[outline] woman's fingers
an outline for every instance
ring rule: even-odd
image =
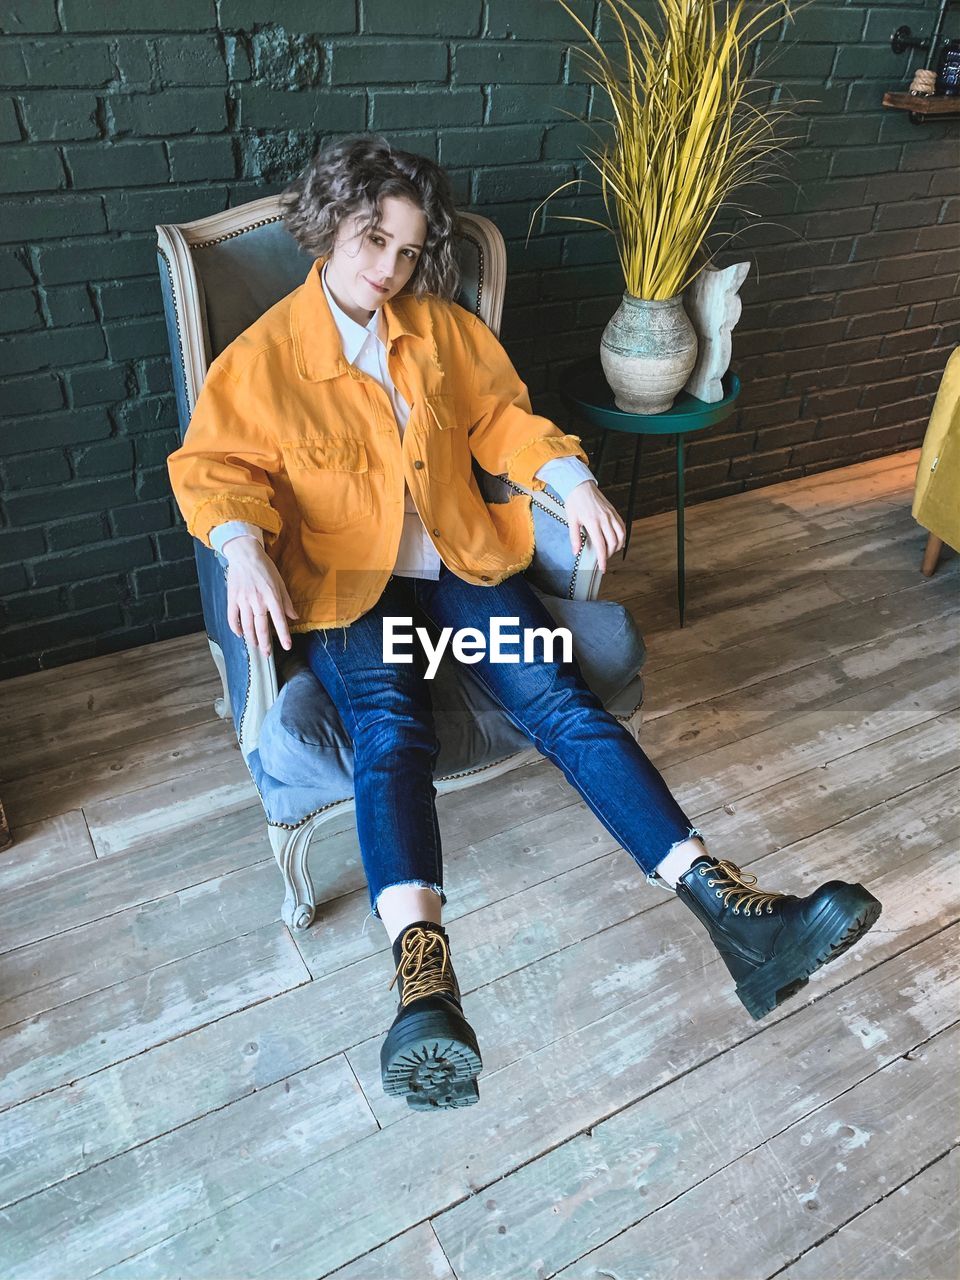
[[[615,551],[621,549],[624,543],[626,528],[625,523],[618,513],[615,509],[611,509],[610,515],[610,519],[616,541]]]
[[[596,485],[584,483],[573,490],[568,499],[569,526],[570,542],[573,554],[577,555],[581,547],[581,534],[585,533],[596,550],[598,564],[602,572],[606,570],[608,557],[625,545],[626,527],[617,510],[601,492]]]
[[[612,554],[623,546],[623,537],[622,528],[619,521],[614,517],[608,517],[605,527],[605,533],[607,541],[608,554]]]
[[[293,646],[287,618],[298,618],[285,584],[275,566],[267,564],[267,582],[260,588],[261,608],[272,622],[274,629],[283,648],[288,650]],[[269,653],[269,622],[264,619],[267,639],[267,647],[264,652]]]
[[[240,598],[238,606],[242,637],[249,647],[255,647],[256,639],[252,608],[250,601],[244,598]]]
[[[253,608],[253,617],[256,633],[256,643],[265,656],[269,656],[271,643],[268,615],[261,600]]]
[[[607,547],[602,526],[599,517],[593,516],[587,523],[588,536],[596,551],[598,564],[602,572],[606,572],[607,556]]]
[[[585,532],[588,538],[597,551],[598,564],[602,571],[606,571],[608,556],[623,548],[625,537],[625,526],[615,510],[603,512],[572,523],[569,528],[571,549],[575,556],[581,549],[581,529]]]
[[[586,533],[588,540],[596,547],[601,570],[605,569],[605,559],[601,553],[605,543],[599,532],[600,526],[595,516],[584,520],[575,520],[569,526],[571,551],[575,557],[580,552],[582,543],[581,531]]]
[[[590,531],[590,536],[597,549],[598,563],[602,571],[606,571],[608,557],[618,550],[622,549],[624,542],[625,528],[619,520],[606,514],[602,519],[597,519]]]
[[[271,620],[278,638],[285,649],[293,647],[287,617],[298,618],[285,585],[276,568],[258,547],[260,554],[255,556],[239,555],[235,564],[232,560],[228,563],[228,623],[235,634],[242,637],[250,649],[257,647],[268,657],[271,651]]]
[[[270,654],[270,634],[266,611],[259,597],[244,597],[241,592],[239,607],[243,638],[250,648],[260,648],[265,655]]]
[[[611,555],[616,551],[623,548],[625,536],[625,526],[616,511],[612,508],[604,512],[601,523],[602,533],[607,554]]]
[[[284,607],[284,610],[287,616],[293,619],[298,619],[298,615],[287,590],[285,584],[281,583]]]
[[[287,588],[278,574],[278,579],[280,594],[280,606],[274,616],[274,624],[278,635],[285,648],[289,649],[293,645],[287,618],[298,620],[298,614],[291,601]]]
[[[227,618],[228,626],[235,635],[242,637],[242,629],[240,619],[239,608],[236,596],[236,592],[228,587],[228,595]]]
[[[275,630],[284,649],[291,649],[291,638],[287,622],[284,613],[284,607],[278,597],[269,603],[269,609]]]

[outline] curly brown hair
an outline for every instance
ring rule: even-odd
[[[382,135],[364,134],[351,136],[319,148],[308,165],[281,195],[284,224],[304,251],[317,258],[332,252],[341,222],[348,214],[366,214],[363,232],[379,227],[382,220],[381,200],[389,196],[407,199],[422,210],[428,222],[425,243],[414,272],[403,291],[412,293],[419,299],[430,293],[446,299],[456,298],[461,276],[453,242],[459,224],[446,172],[428,158],[394,148]]]

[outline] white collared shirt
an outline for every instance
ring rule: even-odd
[[[389,396],[402,440],[410,414],[410,407],[397,390],[389,371],[385,342],[386,324],[381,307],[372,313],[366,325],[359,324],[346,314],[334,299],[326,284],[327,263],[320,274],[323,289],[339,334],[345,360],[381,384]],[[405,483],[404,520],[396,563],[393,572],[396,576],[438,579],[442,562],[424,526],[408,488]],[[549,460],[538,469],[535,476],[550,484],[564,502],[571,490],[585,480],[594,480],[592,472],[579,458],[568,457]],[[228,540],[243,534],[255,535],[263,546],[263,531],[257,526],[248,522],[233,520],[217,525],[209,534],[211,546],[221,553]]]
[[[327,284],[327,262],[320,275],[324,291],[339,333],[345,360],[381,384],[389,395],[402,441],[411,409],[397,389],[389,372],[386,345],[386,323],[381,307],[375,310],[365,325],[361,325],[345,313],[335,300]],[[426,531],[406,482],[404,488],[404,517],[394,574],[400,576],[437,579],[440,573],[441,559]]]

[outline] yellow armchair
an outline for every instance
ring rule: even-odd
[[[917,470],[912,513],[918,524],[930,531],[921,570],[924,575],[931,576],[935,570],[944,543],[956,551],[960,546],[960,346],[952,352],[947,362],[925,435]]]

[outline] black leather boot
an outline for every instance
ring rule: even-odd
[[[448,936],[442,926],[429,921],[418,921],[404,927],[392,945],[397,970],[390,986],[399,980],[400,1001],[396,1017],[381,1049],[381,1075],[385,1093],[406,1097],[409,1106],[416,1109],[463,1107],[480,1100],[476,1077],[483,1067],[475,1034],[463,1015],[460,990],[450,957]]]
[[[861,885],[832,879],[805,897],[759,890],[756,877],[742,872],[734,863],[701,855],[677,882],[676,893],[705,926],[736,983],[736,993],[753,1018],[759,1020],[807,984],[809,975],[847,950],[874,924],[881,912],[881,903]]]

